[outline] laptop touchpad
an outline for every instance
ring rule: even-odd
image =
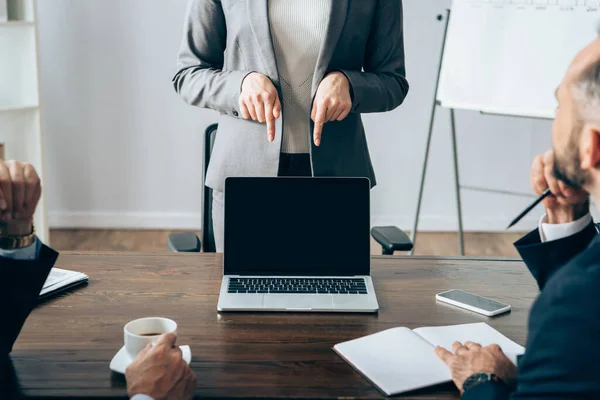
[[[298,295],[265,295],[263,305],[264,309],[332,309],[333,307],[332,295],[304,295],[300,294]]]

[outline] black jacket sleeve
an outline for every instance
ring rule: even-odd
[[[0,397],[12,383],[7,381],[13,376],[9,355],[25,321],[36,303],[40,292],[45,281],[58,256],[55,251],[43,245],[40,251],[38,259],[34,261],[28,261],[14,260],[0,257],[0,311],[3,321],[0,331]]]
[[[533,276],[536,280],[540,289],[543,289],[546,283],[554,273],[576,256],[585,250],[596,236],[597,232],[594,224],[590,224],[582,231],[574,235],[559,240],[542,243],[537,229],[515,243],[517,249]]]
[[[597,296],[600,291],[600,267],[597,256],[600,255],[598,251],[586,251],[584,255],[578,257],[562,269],[548,284],[532,309],[529,325],[529,334],[526,353],[519,359],[519,371],[517,381],[517,390],[511,395],[513,400],[535,400],[550,399],[557,400],[600,399],[600,379],[598,379],[598,361],[600,357],[600,348],[597,341],[600,336],[600,303]]]
[[[600,390],[600,383],[594,386],[595,377],[589,375],[595,370],[593,362],[600,354],[594,354],[596,338],[600,332],[600,325],[589,317],[589,308],[584,303],[594,298],[593,292],[600,290],[592,281],[587,281],[571,269],[574,266],[565,267],[571,263],[586,266],[594,263],[593,252],[583,252],[597,236],[595,224],[590,224],[582,232],[563,239],[542,243],[537,229],[514,244],[537,282],[540,289],[545,289],[532,309],[529,324],[529,336],[526,354],[519,359],[519,371],[516,391],[511,393],[507,386],[494,382],[483,383],[464,393],[462,400],[510,400],[522,399],[541,400],[550,398],[557,399],[593,398],[587,396]],[[558,273],[557,278],[546,287],[549,279]],[[590,313],[597,316],[600,311],[599,306],[595,306],[596,312]],[[573,334],[573,326],[578,326],[576,338]]]

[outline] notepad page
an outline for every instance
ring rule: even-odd
[[[413,331],[423,338],[434,346],[441,346],[451,351],[452,349],[452,344],[456,341],[463,343],[469,341],[481,344],[482,346],[486,346],[497,343],[516,366],[517,356],[522,355],[525,351],[524,347],[516,343],[485,323],[468,324],[436,327],[426,327],[415,329]]]
[[[52,268],[46,280],[40,293],[40,296],[43,296],[48,293],[73,284],[79,282],[86,281],[88,278],[88,276],[84,274],[79,272],[66,270],[58,268]]]
[[[334,350],[382,391],[388,395],[393,395],[450,381],[451,377],[448,367],[435,355],[433,346],[408,328],[396,328],[336,345]]]

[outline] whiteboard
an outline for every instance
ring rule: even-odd
[[[596,28],[600,22],[600,0],[453,0],[437,98],[443,107],[473,110],[491,113],[544,118],[553,118],[556,106],[555,91],[575,55],[597,36]]]

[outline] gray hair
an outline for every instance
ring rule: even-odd
[[[586,69],[574,83],[574,95],[579,107],[579,111],[582,122],[600,122],[600,59],[597,59],[591,66]],[[598,28],[600,33],[600,25]]]
[[[574,87],[574,95],[578,105],[580,117],[583,122],[600,122],[600,59],[599,59],[586,69],[575,82]],[[598,34],[600,37],[600,21],[599,21],[596,28]]]

